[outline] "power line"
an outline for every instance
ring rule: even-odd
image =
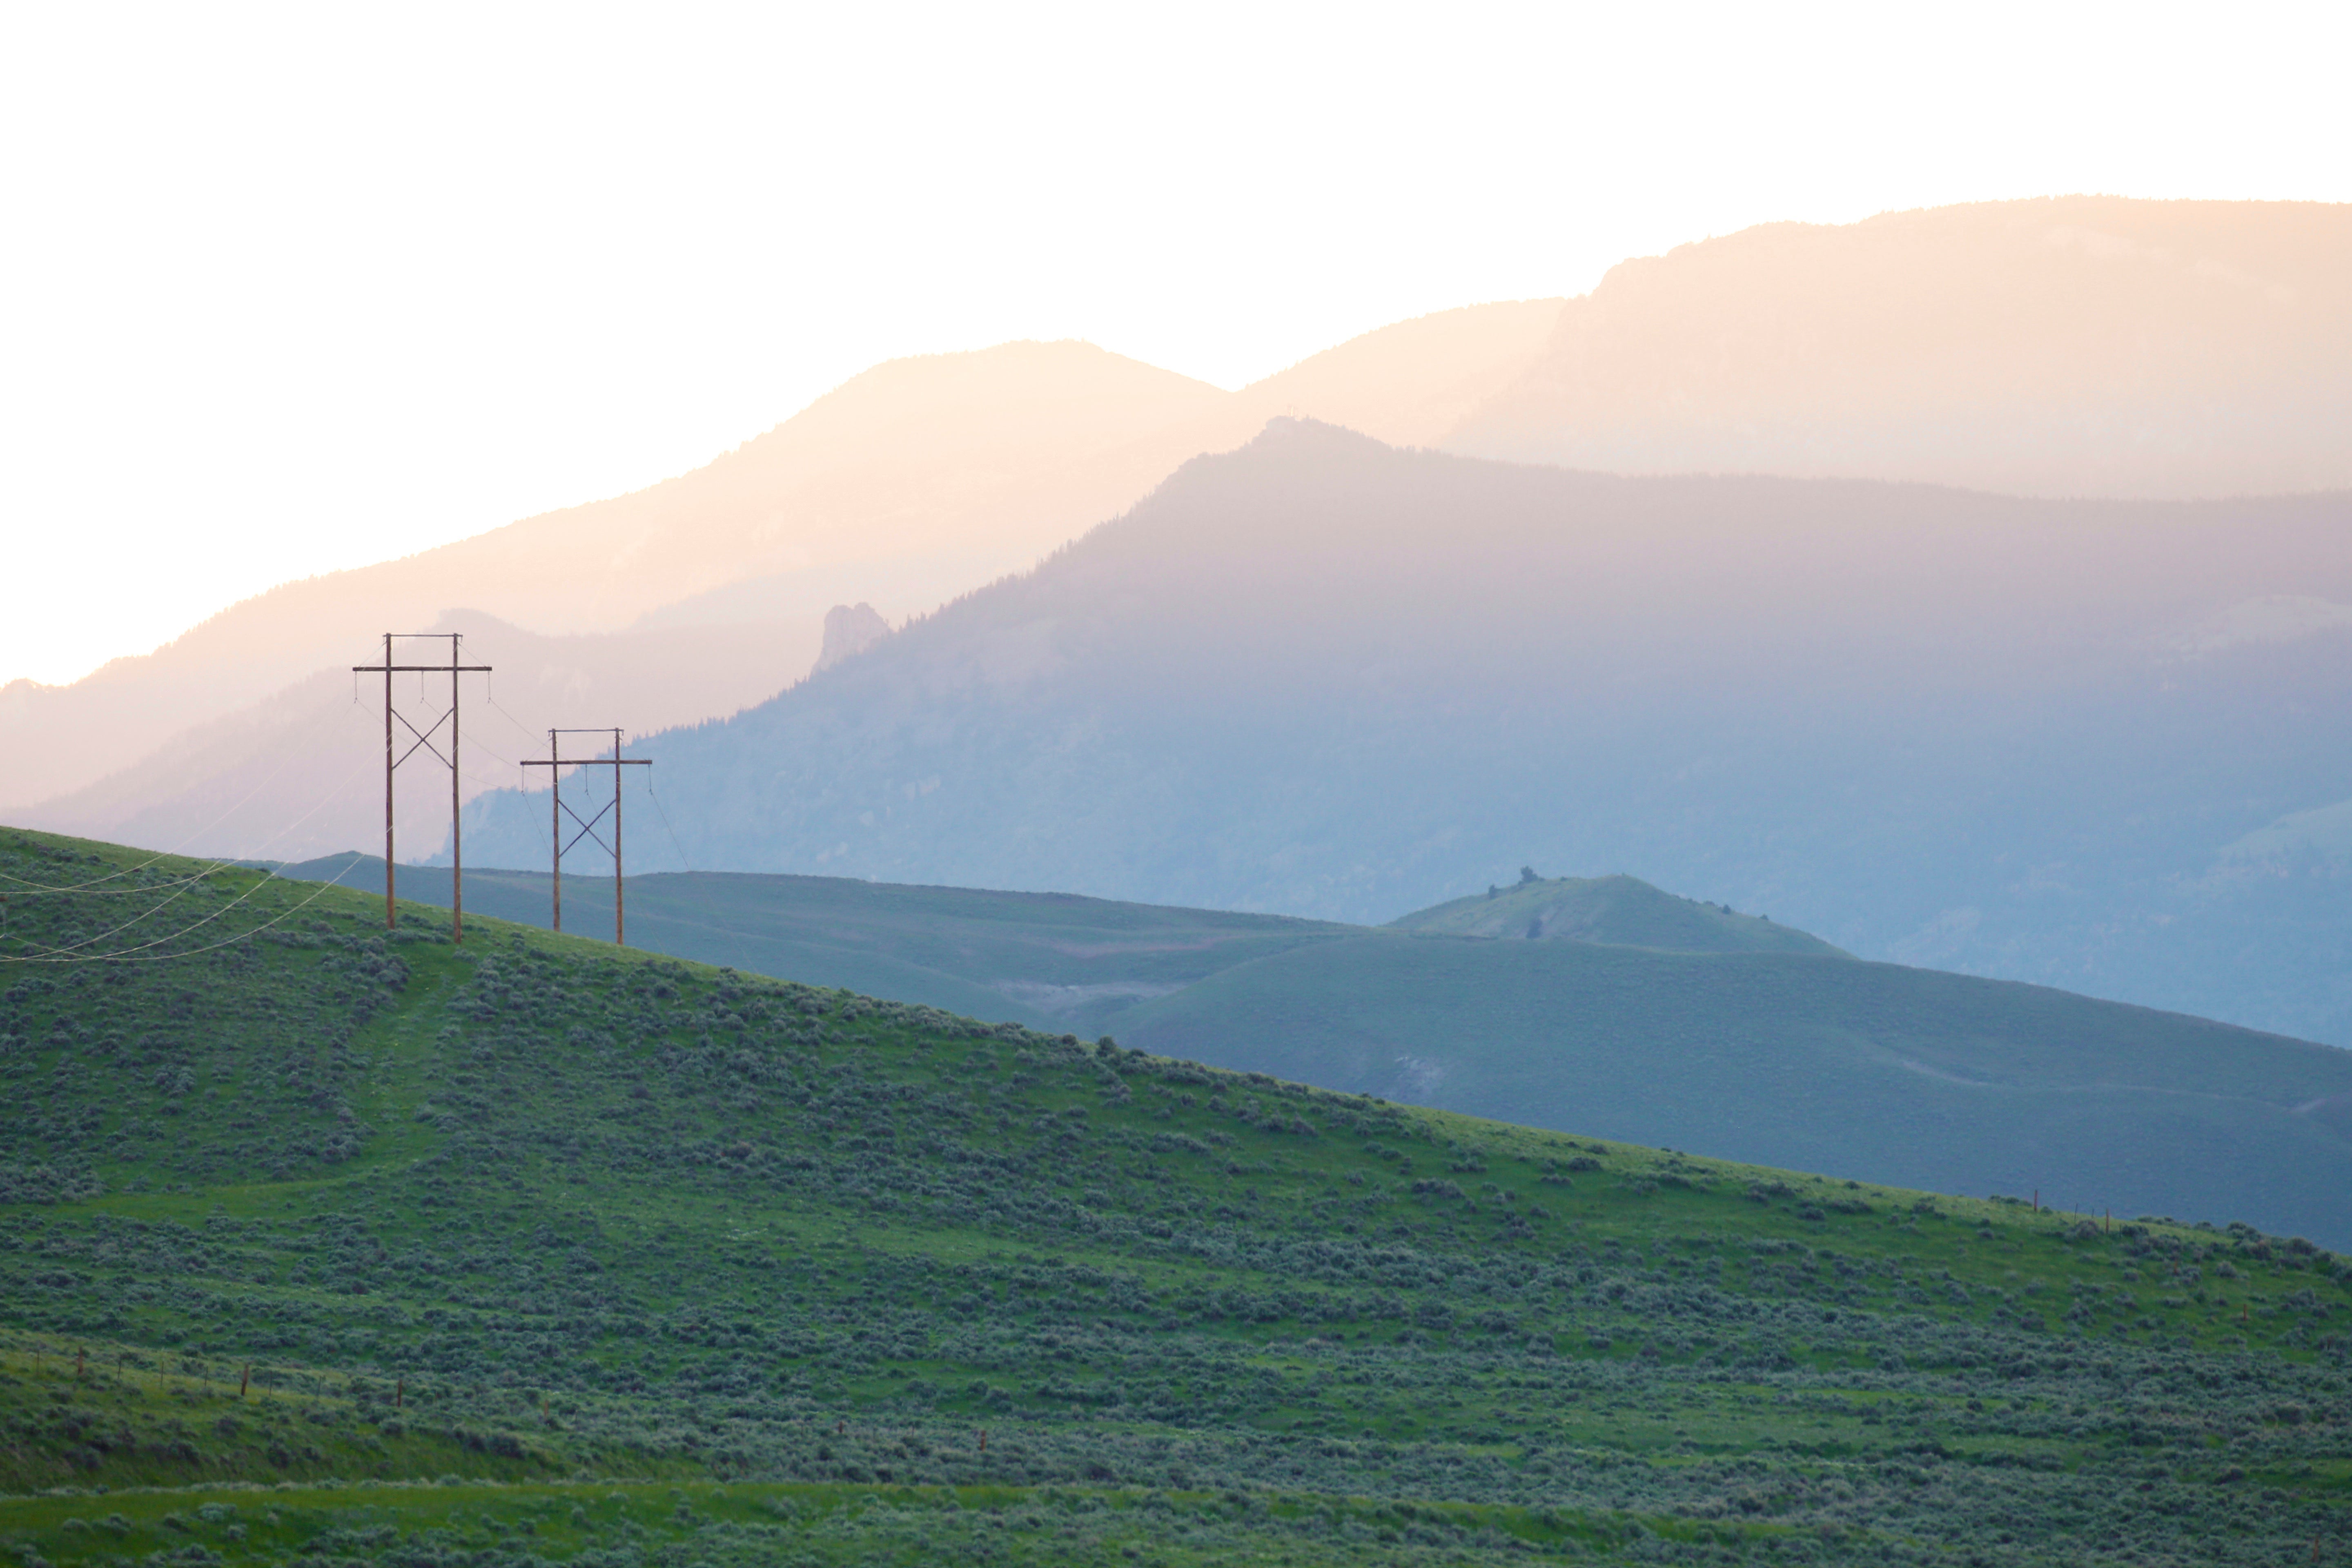
[[[105,883],[117,880],[176,854],[189,843],[211,831],[251,801],[257,794],[283,773],[263,775],[241,796],[207,823],[185,834],[178,846],[154,852],[143,860],[81,884],[57,886],[36,885],[5,871],[0,876],[19,885],[5,890],[8,897],[82,893],[93,896],[120,896],[157,890],[153,886],[108,889],[101,893],[92,893]],[[307,742],[327,718],[341,716],[346,710],[340,707],[325,710],[296,737]],[[194,874],[188,880],[194,880],[231,862],[215,858],[207,869]]]
[[[230,862],[215,860],[204,870],[175,884],[163,885],[179,887],[180,890],[138,915],[110,930],[64,948],[42,948],[44,954],[68,955],[95,942],[104,941],[146,921],[183,896],[194,882],[229,868]],[[307,811],[285,823],[262,846],[267,847],[287,834],[300,826],[327,805],[341,796],[360,769],[355,766],[326,794],[314,802]],[[225,908],[173,934],[184,934],[226,912]],[[144,864],[152,864],[155,857],[151,857]],[[37,961],[18,957],[17,962]],[[273,868],[268,873],[268,877],[277,877]],[[67,961],[61,957],[48,961]],[[158,941],[172,940],[168,936]]]
[[[536,742],[539,736],[496,700],[493,680],[486,679],[486,700],[517,731]],[[499,760],[516,767],[522,777],[520,787],[527,792],[529,788],[529,763],[507,759],[493,752]],[[534,817],[534,829],[551,850],[553,847],[545,825],[538,823]],[[474,743],[488,748],[478,740]]]
[[[467,779],[480,786],[483,795],[505,790],[508,786],[499,781],[491,780],[468,767],[465,775]],[[535,831],[544,844],[547,840],[547,828],[545,823],[540,821],[535,813],[530,816]],[[515,767],[520,773],[524,772],[526,764],[499,757],[496,759]],[[488,750],[474,740],[471,744],[478,748]]]
[[[507,766],[520,768],[520,762],[497,752],[477,735],[470,737],[470,742],[474,749],[488,752],[493,759]],[[484,783],[480,775],[469,772],[467,776]]]
[[[486,699],[493,708],[522,734],[535,743],[538,738],[536,734],[497,702],[494,692],[486,679]]]
[[[109,939],[146,921],[181,898],[205,879],[229,868],[232,862],[215,858],[185,878],[135,889],[111,889],[84,893],[91,897],[115,897],[174,889],[169,896],[112,928],[61,948],[42,948],[42,953],[64,955]],[[285,822],[262,846],[265,849],[313,816],[329,803],[341,797],[357,771],[353,769],[300,815]],[[139,867],[153,864],[158,856],[152,856]]]
[[[321,885],[309,897],[268,921],[229,938],[181,952],[140,957],[132,956],[197,928],[194,925],[155,941],[112,953],[52,957],[0,954],[0,962],[32,963],[160,963],[192,957],[249,940],[296,914],[336,887],[352,867],[347,867],[344,872]],[[239,903],[273,881],[288,881],[272,870],[236,902]],[[226,908],[196,924],[201,925],[228,911]]]
[[[68,954],[98,942],[105,941],[145,921],[187,893],[189,887],[201,877],[181,884],[179,889],[167,898],[115,927],[65,947],[44,947],[38,950],[46,954]],[[205,876],[215,874],[215,868],[201,874]]]
[[[666,812],[653,788],[651,778],[648,774],[647,781],[648,794],[654,804],[680,861],[681,868],[690,872],[692,868],[690,860],[686,855],[671,826]]]
[[[691,862],[685,853],[648,775],[647,782],[648,794],[653,801],[683,870],[690,874],[692,870]],[[731,926],[710,926],[706,928],[725,934],[735,950],[740,966],[748,971],[756,971],[756,966],[744,944],[742,933],[739,928]]]
[[[176,880],[142,884],[121,888],[99,888],[94,883],[79,888],[72,887],[52,888],[33,885],[0,889],[0,898],[29,898],[47,896],[76,896],[90,898],[116,898],[152,893],[195,881],[233,862],[223,860],[207,862],[205,868]],[[129,870],[133,870],[153,863],[156,856]]]

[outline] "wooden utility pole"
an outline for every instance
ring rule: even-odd
[[[562,928],[561,869],[563,829],[561,818],[560,773],[560,731],[551,728],[549,732],[551,751],[551,816],[552,929],[560,934]]]
[[[625,945],[622,847],[622,767],[629,765],[652,765],[652,759],[628,759],[621,756],[623,731],[615,727],[609,730],[550,730],[550,759],[524,761],[523,767],[544,766],[551,768],[551,876],[552,927],[562,931],[562,866],[563,854],[583,837],[590,837],[613,855],[615,944]],[[562,801],[560,793],[561,767],[567,766],[612,766],[614,796],[593,817],[583,819]],[[609,758],[561,759],[560,736],[564,733],[611,735],[613,751]],[[608,810],[613,816],[613,842],[607,847],[593,831]],[[568,815],[578,826],[569,844],[565,843],[563,819]]]
[[[382,672],[384,678],[384,804],[385,924],[389,931],[396,923],[394,782],[396,767],[421,748],[431,752],[450,769],[453,940],[462,942],[462,872],[459,676],[462,672],[488,672],[492,667],[461,665],[461,634],[384,634],[383,661],[378,666],[352,667],[354,673]],[[395,710],[392,678],[395,672],[440,673],[449,674],[451,706],[429,729],[420,731]],[[394,639],[445,637],[452,643],[447,665],[394,664]],[[405,752],[394,757],[395,719],[416,738]],[[448,756],[442,757],[430,740],[445,722],[450,726]]]

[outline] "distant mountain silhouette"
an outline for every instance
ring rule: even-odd
[[[1034,889],[1371,922],[1515,879],[1522,863],[1598,872],[1630,862],[1706,900],[1764,912],[1858,954],[2049,984],[2320,1039],[2352,1040],[2340,954],[2352,943],[2345,865],[2260,831],[2352,795],[2352,729],[2322,720],[2352,705],[2352,628],[2306,606],[2352,604],[2352,497],[2197,503],[2030,500],[1863,481],[1606,477],[1396,450],[1328,426],[1281,420],[1240,452],[1195,460],[1136,509],[1020,577],[979,592],[738,718],[656,737],[643,746],[691,866]],[[537,864],[538,810],[520,798],[484,797],[466,830],[477,863]],[[646,871],[674,868],[667,844],[644,846]]]
[[[1742,472],[1931,481],[2018,494],[2185,498],[2352,488],[2352,205],[2070,197],[1890,213],[1852,226],[1769,224],[1622,264],[1562,312],[1544,360],[1444,438],[1449,450],[1628,473]]]
[[[784,424],[691,473],[614,500],[554,511],[401,560],[289,584],[227,609],[153,654],[118,661],[67,688],[11,687],[0,707],[0,744],[26,763],[4,785],[7,805],[52,796],[129,763],[175,730],[230,712],[322,668],[362,661],[375,633],[424,629],[449,610],[474,609],[542,636],[617,632],[660,607],[751,576],[771,578],[755,611],[704,617],[700,625],[802,621],[801,648],[762,682],[771,693],[804,670],[817,653],[822,616],[835,603],[907,591],[944,598],[1018,566],[1133,498],[1167,470],[1159,458],[1122,472],[1116,454],[1141,429],[1193,419],[1227,396],[1217,389],[1080,344],[1014,344],[980,353],[894,362],[862,374]]]
[[[864,601],[895,624],[1015,572],[1141,500],[1188,458],[1238,447],[1274,416],[1313,417],[1391,443],[1614,472],[1765,474],[1927,480],[2007,493],[2154,498],[2300,492],[2352,482],[2352,206],[2067,197],[1892,214],[1851,226],[1770,225],[1621,265],[1589,296],[1448,310],[1367,334],[1234,393],[1077,343],[1017,343],[880,364],[705,468],[630,495],[550,513],[396,562],[284,585],[226,610],[154,654],[120,660],[70,687],[0,687],[0,808],[25,823],[227,853],[315,854],[372,841],[367,792],[321,802],[313,768],[257,769],[257,751],[336,722],[330,690],[383,630],[460,625],[487,638],[606,639],[531,655],[501,700],[524,731],[589,722],[641,731],[724,716],[799,681],[820,658],[826,611]],[[2352,609],[2284,580],[2196,634],[2233,648],[2319,635]],[[1914,934],[1920,943],[1976,943],[1969,902]]]
[[[226,736],[277,732],[310,677],[333,675],[348,690],[348,665],[373,660],[379,632],[445,626],[490,637],[499,627],[445,616],[467,609],[525,637],[613,638],[536,704],[534,678],[504,689],[524,728],[604,722],[636,731],[726,714],[802,679],[819,657],[827,610],[865,600],[890,617],[929,609],[1033,562],[1140,498],[1188,457],[1244,443],[1271,414],[1319,412],[1404,443],[1429,442],[1534,361],[1559,300],[1449,310],[1372,332],[1234,394],[1077,342],[1027,343],[891,362],[861,374],[781,426],[691,473],[614,500],[549,513],[393,563],[291,583],[228,609],[153,654],[115,661],[80,682],[52,689],[20,680],[0,689],[0,747],[12,760],[0,801],[16,820],[74,831],[128,831],[204,852],[259,852],[256,824],[273,834],[319,804],[306,768],[250,794],[252,747],[192,763]],[[317,813],[270,854],[317,854],[362,841],[372,811],[362,795]],[[209,803],[225,795],[247,805],[218,826]]]

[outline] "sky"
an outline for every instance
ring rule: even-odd
[[[11,5],[0,19],[0,553],[11,614],[0,618],[0,679],[71,680],[280,581],[402,555],[555,507],[630,490],[702,464],[882,359],[1024,339],[1075,338],[1232,388],[1382,323],[1471,302],[1585,292],[1618,260],[1775,219],[1847,223],[1880,211],[2050,194],[2352,200],[2337,106],[2352,13],[2339,7],[2050,5]]]

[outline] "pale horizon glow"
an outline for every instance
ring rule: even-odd
[[[636,489],[709,461],[881,359],[1072,336],[1228,388],[1388,322],[1472,302],[1584,293],[1618,260],[1776,219],[1848,223],[1883,210],[2080,192],[2156,197],[2352,200],[2333,79],[2352,29],[2336,8],[1965,7],[1354,7],[614,8],[17,7],[0,26],[0,186],[11,237],[0,262],[0,500],[14,614],[0,619],[0,678],[66,682],[282,581],[411,553],[533,513]]]

